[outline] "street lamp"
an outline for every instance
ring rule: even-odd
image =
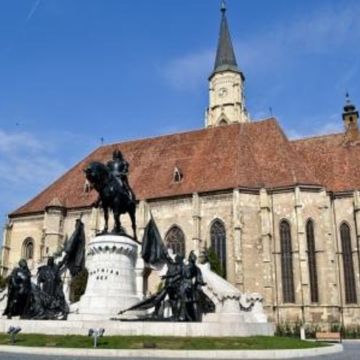
[[[103,328],[96,329],[92,328],[90,328],[88,334],[89,337],[93,337],[94,341],[94,348],[98,347],[97,346],[97,344],[98,338],[102,337],[105,331],[105,329]]]
[[[11,343],[14,344],[15,344],[16,336],[22,329],[18,326],[10,326],[8,329],[7,333],[10,335]]]

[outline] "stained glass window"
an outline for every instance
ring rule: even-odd
[[[348,304],[353,303],[357,303],[357,299],[355,279],[352,251],[350,228],[346,223],[343,223],[340,228],[341,239],[342,249],[343,263],[345,290],[345,302]]]
[[[294,281],[293,270],[292,247],[291,236],[291,232],[289,223],[284,219],[280,224],[280,232],[281,254],[281,264],[282,278],[283,300],[284,303],[295,303]]]
[[[307,221],[306,228],[307,245],[308,255],[309,281],[310,279],[310,292],[311,302],[315,303],[319,301],[318,282],[317,274],[316,255],[315,243],[314,228],[314,223],[311,219]]]
[[[214,250],[220,262],[224,276],[225,278],[226,276],[226,232],[225,227],[222,221],[218,220],[215,220],[212,225],[211,228],[210,232],[211,244],[212,249]]]
[[[182,230],[177,226],[173,226],[168,232],[165,238],[165,242],[167,247],[172,249],[175,254],[178,254],[184,257],[185,257],[185,236]]]

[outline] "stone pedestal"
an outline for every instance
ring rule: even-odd
[[[85,294],[81,297],[78,307],[77,314],[70,314],[69,319],[86,320],[109,319],[117,315],[120,311],[128,308],[141,300],[136,289],[136,278],[135,267],[137,259],[138,246],[136,242],[125,236],[111,235],[102,235],[92,239],[88,246],[87,252],[86,265],[89,275]]]
[[[90,328],[105,328],[105,336],[168,336],[191,337],[228,337],[251,336],[273,336],[274,332],[274,325],[271,323],[252,323],[234,322],[230,323],[224,322],[164,322],[136,321],[84,320],[50,321],[32,320],[4,319],[0,321],[0,333],[5,333],[10,326],[20,326],[22,330],[21,334],[42,334],[65,335],[87,335]],[[193,360],[193,351],[185,358]],[[160,358],[160,355],[152,357],[145,358]]]
[[[267,323],[267,318],[263,310],[262,303],[262,297],[258,294],[243,294],[235,287],[227,281],[212,271],[208,262],[204,264],[198,264],[203,276],[204,282],[207,284],[202,289],[208,297],[212,300],[215,305],[215,312],[206,314],[202,317],[204,322],[221,324],[222,323],[233,323],[251,324]]]

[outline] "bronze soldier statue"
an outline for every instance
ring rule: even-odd
[[[201,271],[196,264],[197,257],[194,251],[190,251],[188,258],[188,262],[183,268],[182,280],[179,289],[179,297],[181,304],[178,306],[180,307],[179,318],[180,321],[201,321],[201,317],[203,312],[201,308],[200,301],[202,296],[202,292],[201,288],[206,285],[203,279]]]
[[[63,285],[61,277],[63,271],[66,270],[65,266],[62,270],[62,264],[56,265],[53,257],[49,257],[46,265],[40,267],[38,271],[37,284],[41,290],[50,296],[55,297],[61,302],[65,301],[65,297],[63,291]]]
[[[8,299],[6,308],[3,314],[7,316],[9,319],[13,316],[21,316],[28,307],[29,306],[31,287],[31,274],[25,259],[21,259],[18,264],[19,266],[14,269],[9,277],[8,282]]]
[[[107,164],[107,166],[111,172],[116,178],[119,182],[122,187],[126,190],[132,200],[135,200],[135,195],[130,186],[128,181],[129,167],[129,163],[125,160],[121,151],[116,149],[113,153],[112,160],[110,160]]]

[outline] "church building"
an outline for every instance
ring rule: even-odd
[[[342,120],[345,129],[340,133],[294,140],[288,138],[275,118],[258,120],[250,118],[245,105],[245,77],[237,62],[229,30],[225,6],[221,10],[221,22],[215,64],[209,79],[209,101],[203,129],[132,141],[100,146],[37,196],[9,215],[4,232],[2,255],[2,274],[6,276],[21,258],[26,258],[30,268],[34,269],[49,256],[58,250],[74,230],[75,221],[82,215],[88,241],[104,226],[101,210],[91,207],[97,196],[96,192],[87,190],[83,169],[92,161],[108,162],[114,150],[120,150],[130,165],[129,182],[137,197],[137,215],[138,237],[141,241],[145,226],[152,215],[166,244],[176,252],[186,255],[192,250],[200,251],[211,247],[217,254],[227,279],[244,293],[259,293],[263,298],[263,306],[270,320],[277,322],[300,321],[310,324],[327,324],[338,323],[348,326],[360,323],[360,150],[359,113],[348,97],[344,106]],[[131,233],[130,221],[127,215],[122,215],[123,226]]]

